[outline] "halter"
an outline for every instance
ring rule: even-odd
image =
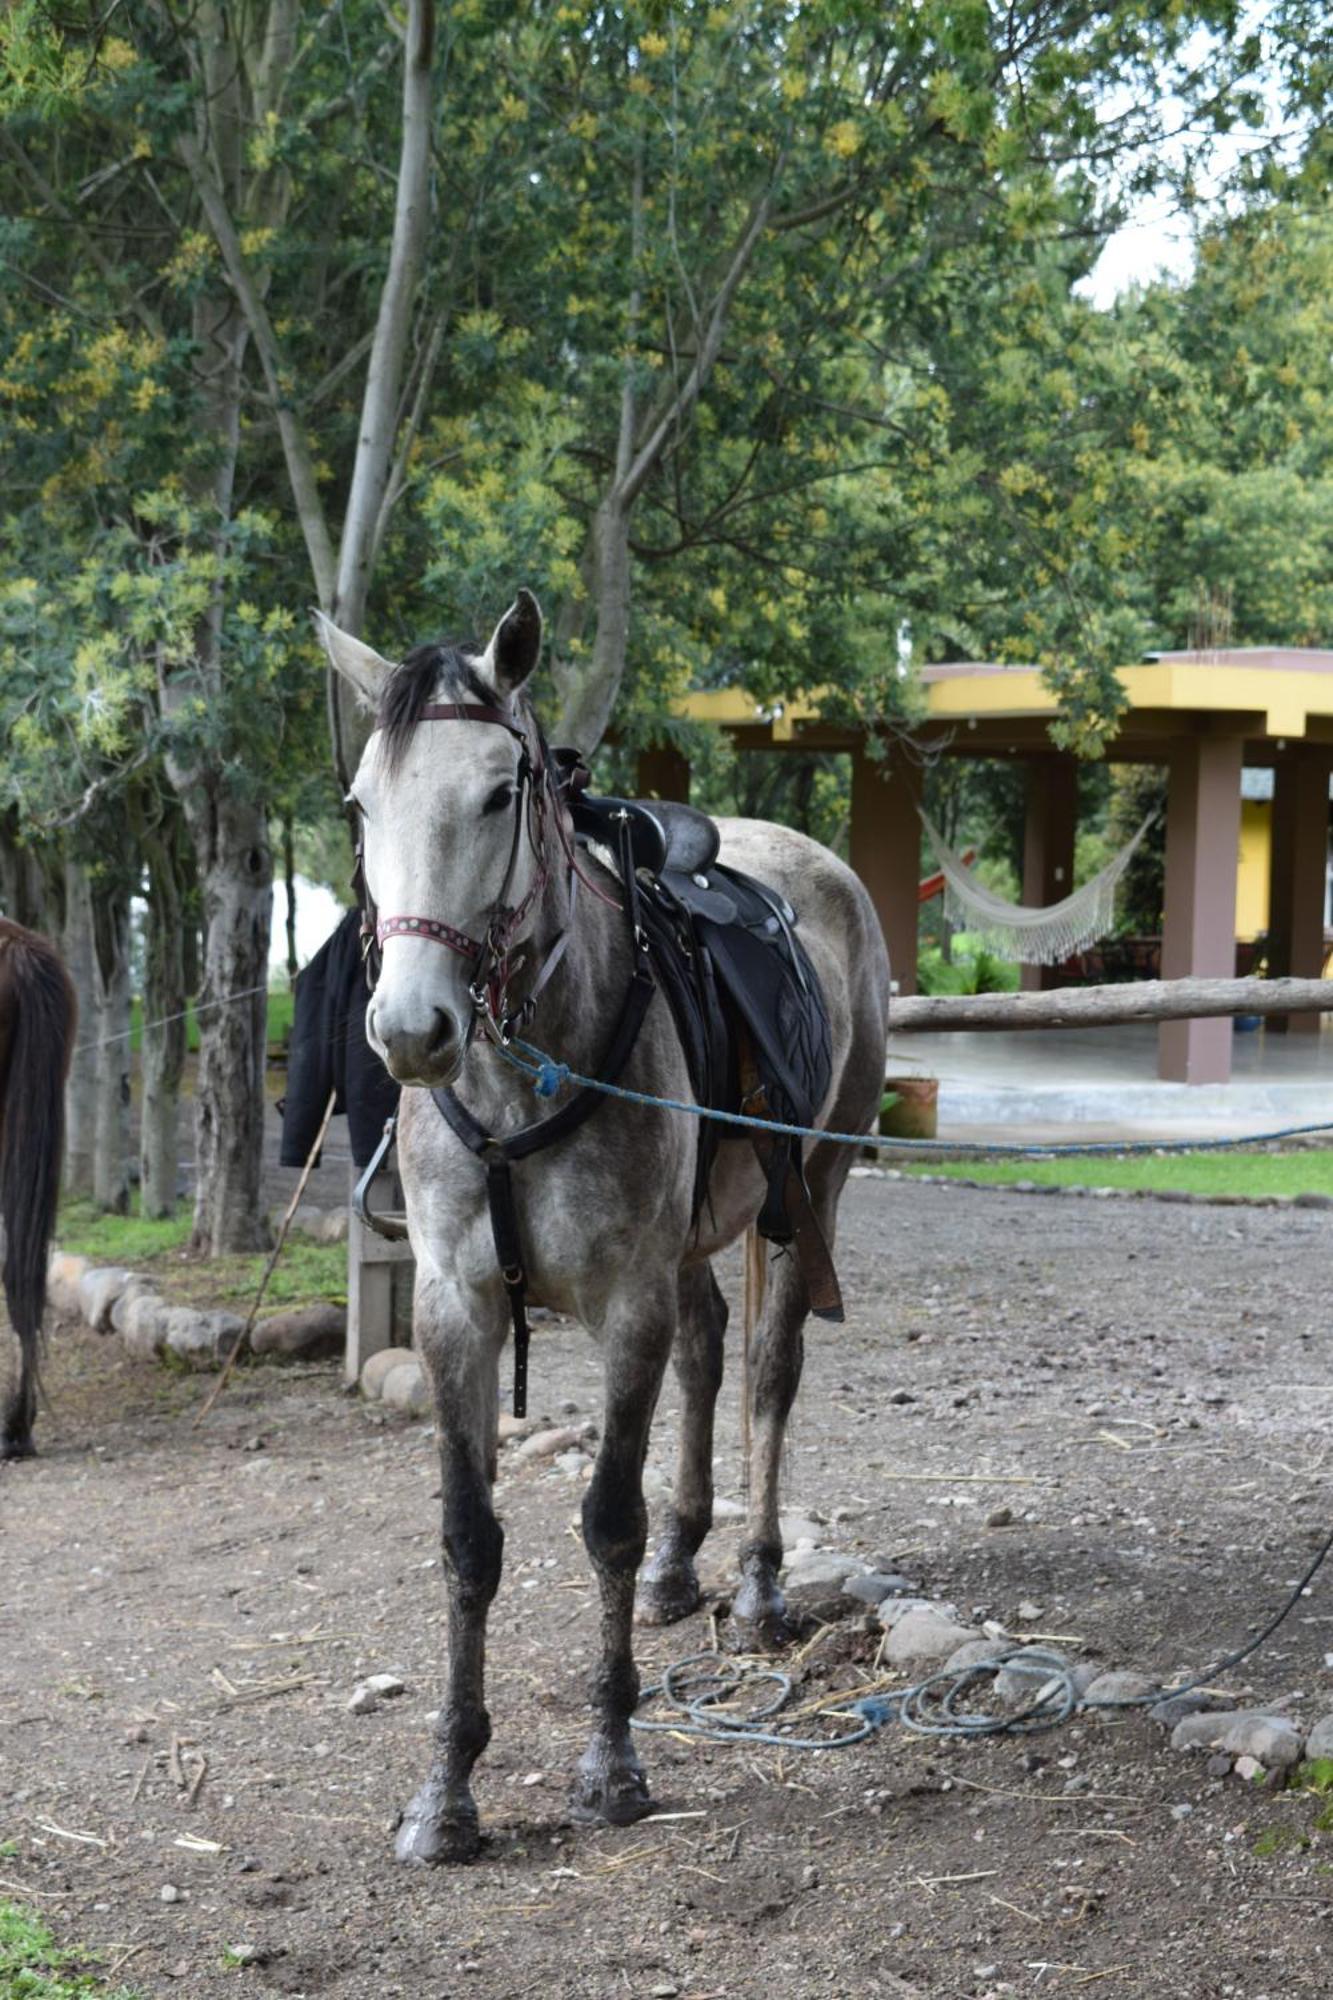
[[[487,723],[505,728],[521,746],[513,837],[504,881],[480,942],[443,920],[415,915],[378,916],[366,882],[363,842],[358,840],[353,884],[361,909],[362,951],[371,990],[378,980],[384,943],[393,936],[410,936],[437,943],[473,961],[469,989],[474,1009],[468,1035],[479,1020],[485,1035],[502,1049],[530,1020],[538,998],[565,952],[572,931],[574,899],[579,881],[600,900],[624,912],[630,936],[633,967],[621,1013],[603,1060],[604,1081],[614,1083],[628,1062],[656,987],[640,907],[628,809],[617,814],[623,902],[608,895],[581,870],[562,802],[588,785],[588,773],[577,753],[559,748],[550,754],[537,724],[535,758],[524,730],[505,711],[487,704],[433,704],[422,707],[417,721],[450,720]],[[488,1204],[497,1259],[510,1310],[514,1340],[514,1414],[525,1415],[529,1334],[526,1307],[527,1280],[510,1165],[568,1136],[597,1112],[606,1099],[592,1088],[581,1090],[552,1116],[502,1138],[493,1135],[445,1088],[430,1093],[452,1131],[485,1166]],[[553,806],[552,821],[570,883],[570,915],[520,1006],[509,1012],[509,983],[525,961],[510,962],[517,930],[552,877],[546,850],[547,812]],[[537,862],[533,883],[516,909],[506,907],[525,827]],[[387,1122],[381,1144],[355,1191],[354,1204],[363,1221],[378,1227],[366,1204],[367,1191],[393,1139],[397,1114]]]
[[[378,984],[384,943],[399,935],[440,944],[472,962],[469,990],[476,1020],[490,1039],[503,1046],[530,1021],[537,998],[563,956],[569,940],[569,926],[560,932],[524,1002],[510,1012],[509,985],[526,960],[512,958],[515,936],[552,878],[546,851],[546,817],[551,798],[550,761],[539,729],[535,758],[524,730],[502,708],[483,704],[432,703],[424,706],[415,720],[476,722],[504,728],[520,746],[513,837],[504,879],[481,941],[441,919],[411,914],[378,915],[365,876],[363,840],[358,840],[353,885],[361,910],[362,954],[371,991]],[[516,908],[507,904],[525,829],[537,863],[532,884]],[[571,865],[571,889],[580,877],[564,837],[560,839]]]

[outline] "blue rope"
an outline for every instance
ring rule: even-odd
[[[547,1100],[568,1084],[648,1108],[664,1109],[745,1129],[861,1148],[989,1157],[1053,1158],[1063,1156],[1128,1156],[1228,1150],[1333,1132],[1333,1121],[1304,1124],[1239,1137],[1166,1141],[1030,1144],[928,1139],[907,1139],[876,1134],[836,1132],[750,1116],[641,1092],[582,1074],[529,1043],[516,1039],[499,1047],[501,1055],[530,1080],[536,1095]]]

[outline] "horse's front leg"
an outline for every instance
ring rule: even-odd
[[[480,1844],[478,1813],[469,1783],[473,1766],[490,1739],[490,1720],[483,1701],[486,1617],[500,1579],[504,1534],[492,1507],[491,1488],[495,1474],[499,1354],[504,1338],[503,1322],[477,1312],[442,1280],[419,1277],[415,1309],[416,1338],[432,1385],[441,1465],[443,1567],[448,1601],[449,1685],[439,1719],[430,1772],[403,1815],[395,1844],[398,1858],[415,1863],[458,1862],[472,1858]]]
[[[654,1294],[624,1301],[605,1321],[605,1398],[603,1434],[594,1472],[583,1502],[584,1538],[601,1594],[601,1659],[592,1682],[595,1731],[577,1772],[572,1799],[576,1816],[626,1825],[651,1809],[647,1781],[634,1748],[629,1723],[639,1698],[639,1680],[632,1653],[632,1627],[636,1576],[646,1545],[647,1515],[642,1492],[642,1475],[649,1431],[675,1329],[675,1281],[665,1278]]]

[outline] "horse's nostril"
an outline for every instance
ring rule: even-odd
[[[437,1010],[437,1017],[435,1033],[431,1046],[431,1052],[437,1059],[447,1057],[451,1052],[457,1040],[455,1025],[451,1016],[443,1010]]]

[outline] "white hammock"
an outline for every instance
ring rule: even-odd
[[[929,844],[945,880],[945,910],[951,924],[970,933],[993,956],[1028,965],[1056,965],[1106,935],[1113,928],[1115,891],[1130,862],[1157,815],[1151,812],[1128,844],[1083,886],[1061,901],[1042,908],[1013,904],[987,890],[921,809],[920,814]]]

